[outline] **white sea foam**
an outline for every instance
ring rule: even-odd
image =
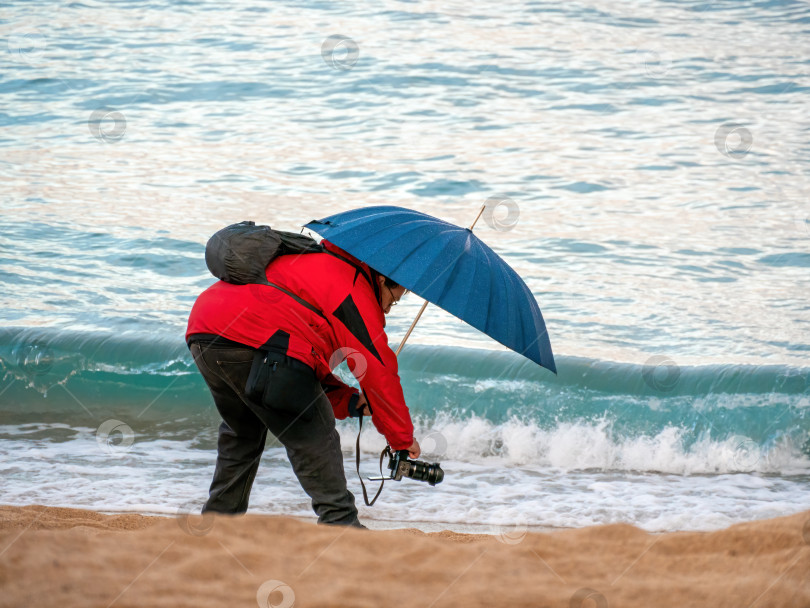
[[[651,530],[708,530],[735,522],[793,513],[810,508],[807,459],[786,443],[757,451],[737,438],[715,441],[705,438],[686,446],[682,429],[669,428],[651,437],[613,439],[607,422],[563,424],[547,430],[513,420],[498,426],[477,416],[461,422],[448,417],[429,428],[417,428],[418,438],[437,432],[448,441],[430,440],[431,450],[444,449],[444,453],[426,453],[423,459],[441,461],[446,480],[434,487],[408,479],[387,484],[375,508],[360,507],[363,519],[487,525],[506,534],[517,526],[574,526],[626,522]],[[200,449],[197,438],[184,439],[135,437],[131,446],[99,446],[93,429],[60,425],[3,426],[4,439],[0,439],[0,503],[83,507],[108,511],[130,511],[173,514],[197,510],[206,498],[216,456],[214,449]],[[282,448],[270,447],[265,451],[251,498],[251,512],[313,517],[308,499],[298,485]],[[385,442],[373,429],[363,435],[362,475],[377,475],[378,456]],[[354,424],[340,424],[349,488],[360,498],[360,486],[354,471]],[[740,459],[747,459],[748,472],[740,472]],[[47,437],[48,430],[59,434]]]
[[[810,474],[810,459],[788,437],[767,446],[760,446],[749,438],[739,435],[716,439],[705,436],[694,437],[684,429],[670,426],[654,434],[631,437],[616,437],[610,422],[605,419],[593,422],[563,422],[550,429],[542,429],[532,422],[525,422],[513,418],[499,425],[477,415],[461,420],[449,415],[441,415],[429,426],[416,421],[416,438],[431,436],[431,448],[438,443],[447,447],[439,454],[426,454],[426,457],[443,457],[461,461],[500,464],[507,466],[553,467],[568,471],[595,469],[607,471],[632,471],[681,474],[716,474],[742,472],[785,474]],[[384,440],[373,428],[363,432],[361,447],[367,453],[379,453],[385,445]],[[340,424],[343,448],[347,452],[353,449],[356,430],[351,421]]]

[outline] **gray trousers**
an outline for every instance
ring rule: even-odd
[[[284,445],[293,470],[303,489],[309,496],[319,523],[360,526],[354,496],[347,489],[339,438],[331,405],[312,369],[299,361],[279,353],[267,354],[273,364],[262,403],[247,398],[244,391],[256,349],[216,345],[200,341],[190,343],[191,353],[212,394],[216,406],[223,420],[219,428],[216,466],[208,500],[202,510],[232,514],[244,513],[247,509],[249,497],[269,430]]]

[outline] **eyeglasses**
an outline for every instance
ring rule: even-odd
[[[391,296],[392,300],[391,306],[394,306],[398,304],[399,300],[395,298],[393,292],[389,286],[385,285],[389,292]],[[403,297],[409,293],[409,290],[406,289],[403,293],[401,297]]]

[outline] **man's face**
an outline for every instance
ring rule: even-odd
[[[407,290],[401,286],[390,288],[384,284],[384,280],[382,280],[380,288],[381,290],[381,305],[384,313],[388,314],[394,305],[404,295]]]

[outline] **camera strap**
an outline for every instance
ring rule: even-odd
[[[360,435],[362,431],[363,421],[363,414],[360,412],[359,419],[359,429],[356,442],[356,470],[361,483],[364,499],[367,506],[372,506],[379,496],[384,486],[384,479],[381,480],[380,486],[373,499],[369,502],[367,491],[364,484],[362,476],[359,471],[360,459]],[[387,445],[382,451],[380,457],[380,471],[381,477],[384,477],[382,469],[384,457],[391,454],[390,447]]]

